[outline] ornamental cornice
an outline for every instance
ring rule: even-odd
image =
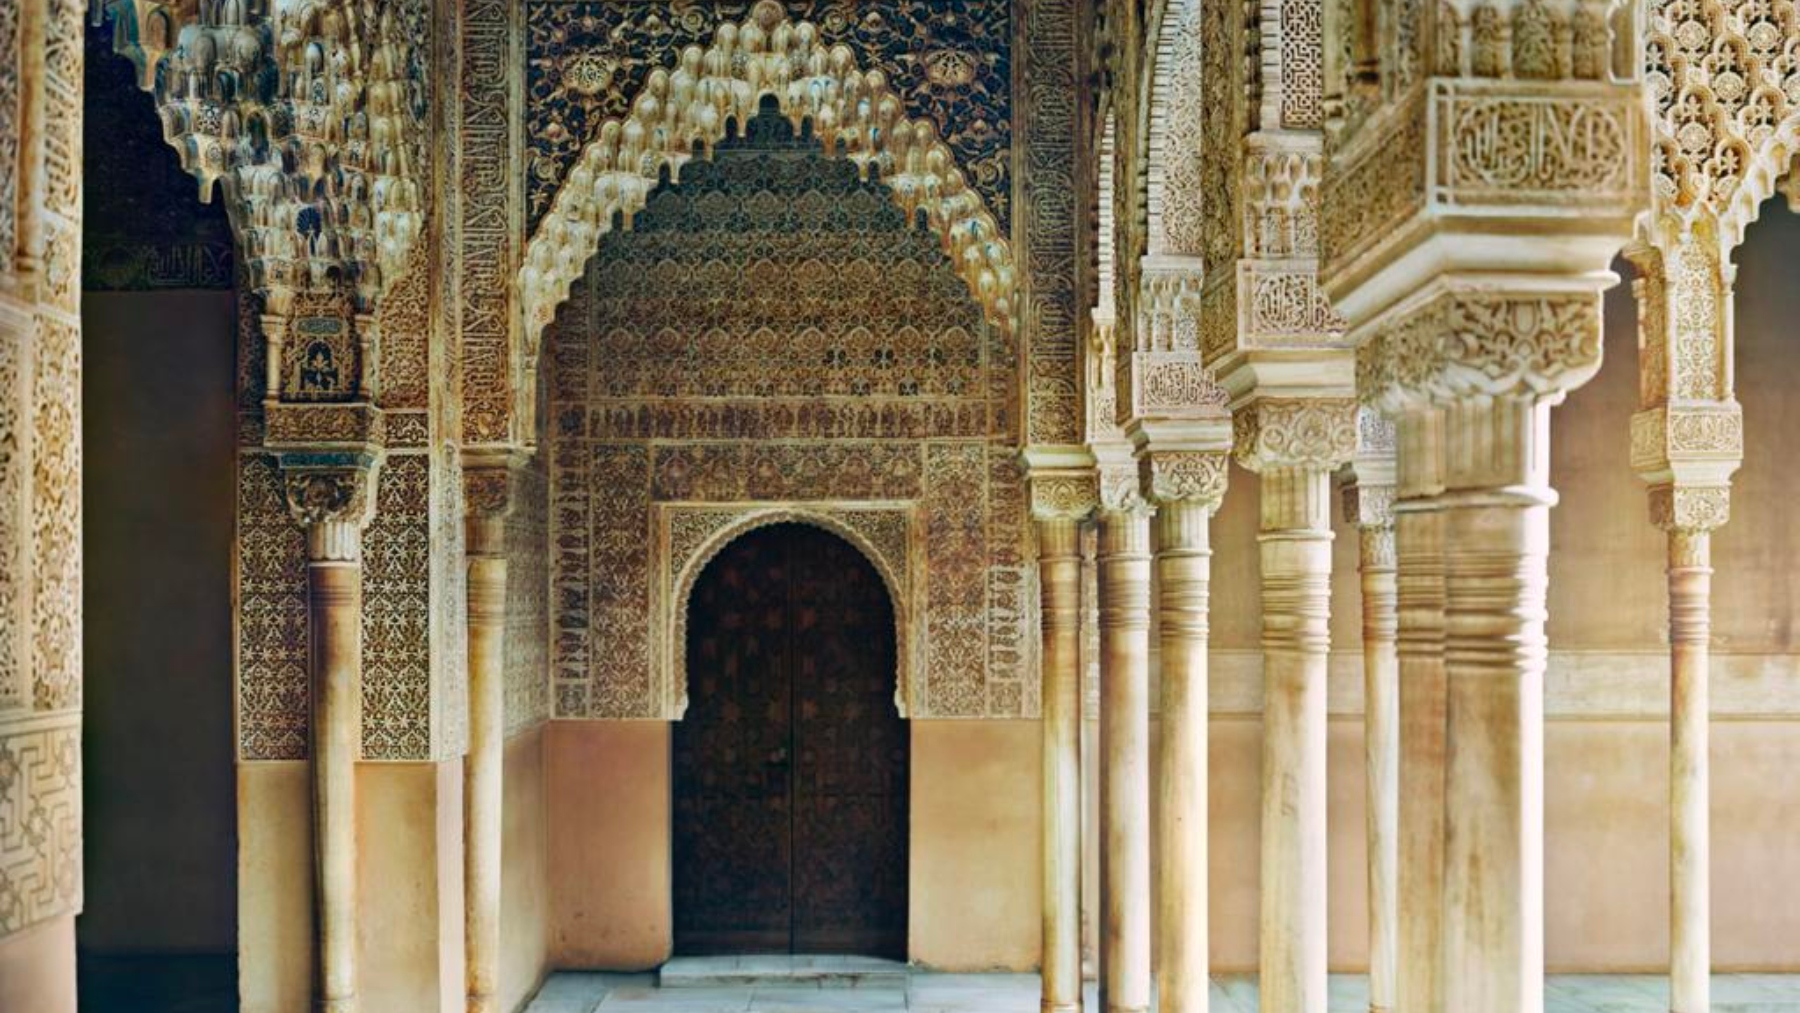
[[[1357,435],[1356,400],[1346,397],[1260,397],[1233,411],[1233,437],[1235,453],[1240,464],[1254,472],[1287,467],[1314,467],[1332,470],[1347,462],[1355,452]]]
[[[1442,405],[1477,395],[1556,400],[1591,377],[1601,363],[1600,288],[1606,278],[1590,276],[1559,285],[1508,288],[1439,278],[1410,302],[1378,320],[1370,329],[1376,335],[1357,350],[1357,389],[1368,404],[1392,415],[1410,406]]]

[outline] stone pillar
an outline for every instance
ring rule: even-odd
[[[356,961],[358,920],[355,767],[361,751],[361,535],[373,512],[377,461],[371,458],[361,467],[313,467],[306,454],[283,455],[285,493],[291,514],[307,533],[312,712],[311,728],[315,893],[315,1008],[321,1013],[357,1013]]]
[[[1346,518],[1359,527],[1363,654],[1369,957],[1369,1007],[1372,1013],[1388,1013],[1395,1008],[1397,957],[1399,754],[1399,665],[1397,651],[1397,567],[1394,516],[1394,428],[1375,411],[1362,407],[1358,421],[1358,446],[1350,482],[1345,486],[1343,501]]]
[[[1081,761],[1082,819],[1083,826],[1081,887],[1082,907],[1082,980],[1097,981],[1099,972],[1100,902],[1100,822],[1099,789],[1100,780],[1099,719],[1100,715],[1097,548],[1096,524],[1084,524],[1080,534],[1081,553],[1082,691]]]
[[[1398,690],[1397,911],[1395,1000],[1401,1013],[1435,1013],[1442,1009],[1438,988],[1439,948],[1442,902],[1445,737],[1443,636],[1444,588],[1441,520],[1436,499],[1441,492],[1441,416],[1432,408],[1413,408],[1403,413],[1397,425],[1399,448],[1395,512]]]
[[[1331,539],[1331,472],[1354,453],[1355,406],[1349,399],[1263,399],[1236,414],[1236,448],[1242,462],[1261,476],[1261,534],[1264,686],[1261,854],[1260,994],[1263,1009],[1275,1013],[1324,1013],[1326,1006],[1327,829],[1326,820],[1326,702]]]
[[[1161,669],[1161,723],[1156,854],[1160,874],[1155,913],[1156,978],[1161,1013],[1206,1013],[1209,1001],[1208,860],[1208,667],[1210,568],[1210,520],[1222,500],[1227,480],[1228,443],[1215,451],[1200,453],[1151,453],[1143,459],[1150,496],[1158,508],[1156,553]]]
[[[504,705],[506,598],[507,592],[506,519],[511,503],[510,463],[469,460],[464,464],[468,629],[469,749],[464,771],[464,873],[467,1012],[499,1013],[498,1000],[502,858],[505,722]]]
[[[1101,734],[1102,880],[1101,1000],[1105,1013],[1147,1013],[1150,1007],[1151,939],[1148,679],[1150,579],[1150,508],[1137,494],[1134,475],[1125,482],[1109,482],[1099,517],[1098,568],[1102,674]]]

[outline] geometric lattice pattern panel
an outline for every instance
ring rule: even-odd
[[[937,0],[929,4],[882,0],[787,0],[783,5],[790,22],[812,21],[826,46],[847,43],[865,68],[879,69],[902,101],[906,117],[930,121],[1006,235],[1011,218],[1011,20],[1008,0]],[[579,2],[536,0],[526,7],[529,58],[526,137],[529,146],[528,217],[533,228],[549,207],[566,172],[606,118],[623,118],[652,69],[673,67],[685,46],[707,44],[722,23],[743,23],[754,0],[586,0]]]
[[[653,528],[653,504],[901,503],[920,515],[922,609],[910,618],[924,676],[910,691],[912,716],[974,717],[1036,714],[1036,689],[1029,679],[1033,599],[1025,566],[1025,496],[1016,460],[1018,429],[1016,347],[987,325],[933,235],[910,226],[883,189],[767,113],[754,119],[746,137],[722,144],[714,161],[684,167],[680,183],[660,189],[627,231],[610,234],[559,318],[546,348],[552,431],[549,438],[555,717],[642,718],[670,716],[669,698],[656,671],[652,616],[667,614]]]
[[[283,496],[279,471],[273,459],[260,453],[239,455],[237,520],[238,524],[237,576],[238,702],[239,755],[244,761],[306,759],[309,705],[307,583],[305,533],[291,520]]]
[[[51,915],[79,910],[82,898],[80,740],[78,721],[71,715],[55,723],[0,727],[0,935],[8,934]]]
[[[430,457],[423,453],[391,453],[380,470],[375,515],[363,534],[362,602],[362,755],[369,760],[427,759],[431,756],[432,677],[431,668],[430,503]]]

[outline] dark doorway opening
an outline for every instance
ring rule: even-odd
[[[749,532],[725,547],[703,570],[690,597],[687,640],[689,709],[673,732],[673,891],[675,950],[682,955],[733,953],[841,953],[906,958],[909,734],[893,703],[896,647],[893,605],[881,577],[860,551],[827,531],[800,524],[776,524]]]

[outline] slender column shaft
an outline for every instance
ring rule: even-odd
[[[1708,756],[1710,617],[1710,532],[1678,529],[1669,532],[1669,581],[1672,666],[1671,721],[1671,1013],[1705,1013],[1710,1007],[1709,765]]]
[[[360,731],[361,565],[353,560],[321,558],[316,552],[308,568],[311,616],[313,805],[314,813],[316,973],[315,1002],[320,1013],[355,1013],[357,924],[355,773]]]
[[[1541,1013],[1543,996],[1543,749],[1542,698],[1547,646],[1545,635],[1549,506],[1556,500],[1548,485],[1549,404],[1517,398],[1452,403],[1446,410],[1444,523],[1446,712],[1448,725],[1442,986],[1446,1010],[1473,1013]]]
[[[1270,1013],[1324,1013],[1326,1006],[1326,693],[1331,546],[1329,469],[1311,465],[1266,467],[1261,479],[1264,703],[1262,776],[1260,990],[1262,1009]]]
[[[1437,498],[1441,493],[1442,417],[1435,409],[1413,409],[1400,417],[1396,514],[1399,699],[1398,835],[1396,999],[1400,1013],[1439,1013],[1443,1008],[1439,990],[1444,816],[1443,789],[1446,746],[1443,635],[1444,610],[1443,527]]]
[[[1161,1013],[1205,1013],[1208,1008],[1208,668],[1210,556],[1210,507],[1200,502],[1177,500],[1159,506],[1156,563],[1158,582],[1161,660],[1161,723],[1157,836],[1160,883],[1156,903],[1157,1005]]]
[[[1078,522],[1073,518],[1050,518],[1037,520],[1042,607],[1044,869],[1042,947],[1042,1009],[1049,1013],[1079,1013],[1081,1006],[1081,787],[1080,782],[1081,678],[1080,667],[1081,605],[1080,585],[1082,564]]]
[[[464,860],[467,1013],[496,1013],[498,1000],[503,818],[504,714],[504,655],[507,564],[504,552],[504,519],[472,516],[467,521],[469,747],[464,776]]]
[[[1084,981],[1097,980],[1099,966],[1100,908],[1100,837],[1099,664],[1097,549],[1097,533],[1093,524],[1084,525],[1081,538],[1082,564],[1082,722],[1081,735],[1083,848],[1082,863],[1082,974]]]
[[[1103,754],[1102,785],[1102,1004],[1107,1013],[1145,1013],[1150,1007],[1151,941],[1148,681],[1150,572],[1148,512],[1141,509],[1108,509],[1100,514],[1099,551],[1099,610],[1102,662],[1101,746]]]
[[[1396,644],[1397,616],[1395,528],[1387,524],[1364,526],[1360,532],[1365,700],[1364,730],[1367,791],[1366,825],[1369,919],[1370,1013],[1387,1013],[1394,1008],[1396,991],[1398,864],[1399,667]]]

